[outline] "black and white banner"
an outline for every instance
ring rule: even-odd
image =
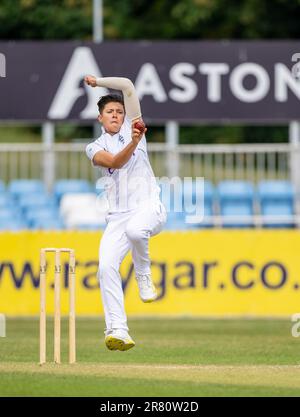
[[[122,76],[130,78],[134,83],[141,101],[144,118],[147,122],[162,122],[168,120],[174,120],[187,124],[202,122],[214,122],[285,123],[291,120],[300,118],[300,41],[256,41],[248,42],[234,41],[134,42],[104,42],[100,44],[73,42],[0,42],[0,120],[40,121],[51,120],[73,120],[89,123],[97,117],[97,99],[108,92],[104,89],[87,87],[83,82],[83,78],[87,73],[99,76]]]

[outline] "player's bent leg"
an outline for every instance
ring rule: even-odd
[[[151,277],[150,264],[148,244],[150,235],[150,231],[145,229],[144,230],[136,228],[136,224],[132,223],[127,227],[126,232],[127,236],[132,246],[132,252],[135,268],[136,279],[138,284],[139,292],[140,297],[143,302],[148,303],[154,301],[157,297],[157,293]]]
[[[149,303],[153,301],[157,298],[157,292],[151,278],[149,251],[149,238],[154,235],[160,232],[166,220],[165,210],[160,207],[153,207],[152,209],[140,210],[128,223],[126,229],[126,234],[131,244],[133,260],[135,268],[136,277],[138,285],[140,297],[144,303]]]

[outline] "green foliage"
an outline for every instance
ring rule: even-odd
[[[31,40],[84,39],[90,39],[92,31],[92,2],[88,0],[2,0],[0,6],[0,39]]]
[[[300,8],[300,0],[213,0],[151,0],[121,0],[111,3],[104,0],[105,10],[105,37],[119,39],[225,39],[290,38],[299,38],[300,30],[299,26]]]
[[[251,39],[263,38],[268,39],[299,38],[300,32],[299,20],[300,16],[300,0],[163,0],[116,0],[112,2],[103,0],[104,28],[104,38],[109,39]],[[92,14],[93,0],[2,0],[0,6],[0,39],[92,39]]]

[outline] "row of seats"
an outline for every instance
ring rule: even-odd
[[[29,194],[46,194],[45,184],[40,180],[17,179],[19,180],[12,180],[6,187],[3,181],[0,181],[0,193],[7,192],[7,194],[11,196],[16,199]],[[92,192],[95,188],[89,181],[85,180],[73,179],[63,179],[55,182],[52,193],[52,197],[59,203],[62,196],[67,193],[81,193]]]
[[[267,227],[295,227],[296,203],[298,199],[292,184],[287,181],[262,181],[256,186],[248,181],[223,181],[215,186],[207,180],[204,184],[204,190],[194,181],[184,181],[183,185],[170,187],[168,183],[160,183],[162,200],[168,211],[168,218],[166,229],[180,229],[210,227],[217,225],[225,227],[253,227],[256,223],[255,219],[258,214],[263,220],[261,225]],[[94,185],[84,180],[60,180],[55,183],[52,194],[48,194],[42,182],[38,180],[13,180],[6,186],[0,180],[0,230],[17,230],[26,228],[35,229],[61,229],[65,228],[94,229],[104,228],[107,209],[107,201],[96,194]],[[187,215],[195,216],[196,206],[198,210],[203,206],[204,210],[204,219],[197,219],[193,218],[191,223],[187,223]]]
[[[94,191],[92,184],[85,180],[60,180],[55,183],[52,194],[47,192],[43,182],[39,180],[20,179],[11,181],[6,188],[4,183],[0,180],[0,230],[41,229],[63,229],[67,226],[64,219],[60,213],[60,203],[63,196],[69,193],[85,193]]]
[[[201,189],[197,191],[196,182],[188,183],[183,192],[175,193],[173,203],[174,205],[177,199],[180,201],[198,202],[198,207],[203,203],[203,209],[204,219],[198,223],[196,222],[190,226],[203,227],[211,227],[215,225],[226,227],[252,227],[258,224],[264,227],[293,227],[296,225],[295,218],[296,211],[297,195],[292,184],[288,181],[262,181],[255,185],[246,181],[230,180],[222,181],[216,186],[209,182],[204,182],[204,194]],[[187,228],[183,221],[186,216],[185,210],[177,212],[171,208],[168,227],[173,228],[175,222],[178,228]],[[166,200],[164,204],[169,204]]]

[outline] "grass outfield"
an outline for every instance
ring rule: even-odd
[[[103,342],[103,320],[92,318],[77,319],[77,365],[55,365],[50,363],[42,366],[38,366],[39,348],[39,319],[17,319],[9,318],[7,322],[7,337],[0,339],[0,396],[96,396],[100,397],[119,396],[175,396],[300,396],[300,338],[291,337],[291,321],[274,319],[264,320],[244,320],[230,319],[226,320],[186,318],[178,319],[129,319],[130,333],[136,343],[136,347],[126,352],[108,351]],[[67,361],[67,321],[65,320],[62,327],[63,332],[62,359]],[[48,360],[53,358],[53,339],[49,340],[53,330],[52,321],[48,323]]]

